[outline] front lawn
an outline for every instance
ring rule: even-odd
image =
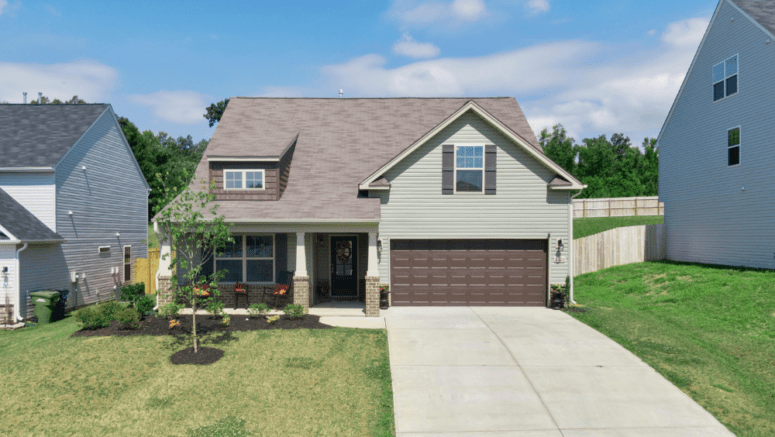
[[[382,330],[332,329],[235,332],[218,344],[205,345],[226,350],[222,360],[208,366],[172,365],[169,358],[174,352],[189,347],[167,336],[103,337],[70,337],[78,328],[72,317],[50,325],[0,332],[0,412],[4,431],[14,435],[92,435],[96,436],[153,435],[237,435],[218,433],[218,429],[251,430],[253,435],[356,436],[391,436],[394,432],[392,397],[386,332]]]
[[[775,436],[775,272],[662,261],[625,265],[575,277],[575,297],[577,302],[590,308],[588,313],[571,313],[574,317],[598,330],[636,354],[709,411],[738,436]]]
[[[664,216],[633,216],[631,217],[615,217],[593,218],[580,218],[574,219],[573,226],[573,238],[576,239],[602,232],[613,228],[631,226],[651,224],[659,224],[664,223]]]

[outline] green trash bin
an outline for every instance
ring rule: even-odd
[[[34,310],[34,315],[38,318],[38,324],[47,324],[51,322],[52,314],[60,297],[60,293],[57,291],[36,291],[29,293],[32,303],[35,305]]]

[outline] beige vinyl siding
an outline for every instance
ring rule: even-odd
[[[0,187],[35,216],[43,223],[56,233],[56,225],[57,227],[55,212],[56,195],[55,182],[55,176],[53,172],[30,173],[10,173],[0,173]]]
[[[17,287],[17,274],[15,266],[15,251],[22,246],[8,245],[0,245],[0,305],[5,305],[7,296],[10,304],[13,305],[15,303]],[[2,272],[3,267],[7,267],[8,271],[6,277]],[[6,285],[6,278],[7,280],[7,288]]]
[[[387,283],[389,279],[390,239],[432,238],[479,238],[544,239],[551,233],[550,248],[555,248],[557,237],[568,243],[569,209],[569,193],[549,191],[546,184],[557,174],[543,165],[481,118],[469,112],[463,115],[386,173],[385,177],[392,184],[389,191],[371,192],[371,196],[381,198],[381,218],[379,235],[383,242],[379,265],[381,281]],[[495,144],[497,148],[497,195],[465,194],[441,195],[442,144]],[[562,254],[568,260],[561,264],[550,263],[550,282],[564,282],[570,261],[569,251],[570,244],[565,243],[566,249]]]
[[[142,174],[134,161],[134,157],[123,137],[110,109],[107,109],[56,167],[58,233],[68,241],[61,246],[69,271],[86,272],[87,279],[79,282],[77,297],[71,295],[68,305],[97,302],[99,292],[101,300],[113,294],[115,282],[110,273],[110,267],[119,267],[120,275],[119,280],[123,280],[123,247],[131,246],[132,264],[136,258],[147,258],[147,188]],[[98,254],[98,246],[110,246],[110,254]],[[69,277],[63,280],[65,286],[69,285]],[[60,283],[47,285],[60,287]],[[68,211],[73,211],[73,216],[68,215]]]
[[[722,2],[691,72],[660,140],[659,196],[665,205],[665,222],[667,237],[667,258],[671,260],[767,268],[775,268],[775,233],[773,229],[775,206],[772,201],[773,183],[772,170],[775,163],[775,43],[765,43],[770,37],[727,2]],[[714,102],[712,96],[712,65],[738,54],[738,94]],[[727,167],[727,129],[741,126],[741,166]]]

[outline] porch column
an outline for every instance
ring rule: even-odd
[[[377,240],[377,236],[376,232],[369,232],[368,262],[368,268],[365,279],[366,287],[365,299],[366,301],[366,317],[379,317],[379,279]]]
[[[305,234],[304,232],[297,232],[296,251],[296,267],[294,275],[293,298],[294,304],[301,304],[308,312],[310,303],[309,296],[309,277],[307,272],[306,259]]]

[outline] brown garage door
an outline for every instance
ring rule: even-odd
[[[394,306],[453,306],[457,305],[520,306],[545,306],[547,289],[547,240],[391,240],[391,301]]]

